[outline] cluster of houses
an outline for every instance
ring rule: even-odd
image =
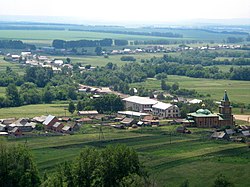
[[[56,116],[48,115],[49,116],[45,116],[35,117],[31,119],[27,118],[14,119],[16,118],[2,119],[0,121],[0,135],[3,136],[7,135],[20,136],[26,134],[24,135],[29,135],[29,133],[35,130],[42,130],[36,127],[39,125],[43,127],[41,128],[46,131],[44,132],[62,133],[71,134],[75,131],[79,130],[80,124],[76,123],[68,123],[71,119],[67,117],[57,118]]]
[[[116,49],[111,51],[112,52],[102,51],[103,55],[109,55],[124,54],[128,54],[147,53],[151,53],[170,52],[176,52],[192,50],[211,50],[230,49],[239,49],[242,47],[239,45],[235,45],[217,44],[219,45],[208,46],[210,45],[202,46],[192,47],[184,45],[182,47],[182,45],[175,47],[164,47],[163,45],[149,46],[148,46],[144,48],[139,48],[135,49],[125,48],[121,50]]]
[[[58,73],[62,71],[62,68],[67,67],[67,68],[72,70],[73,69],[73,65],[65,63],[63,60],[57,59],[50,59],[49,57],[45,56],[41,56],[36,54],[32,54],[32,52],[21,52],[21,54],[20,55],[7,53],[4,59],[8,61],[9,61],[22,63],[23,65],[36,66],[47,68],[51,68],[52,69],[54,73]],[[96,68],[91,66],[88,68],[80,66],[79,67],[80,71],[90,70],[88,71],[90,71],[95,69]]]

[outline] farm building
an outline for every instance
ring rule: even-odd
[[[48,129],[52,129],[52,127],[57,121],[58,123],[58,119],[54,116],[51,115],[47,116],[47,117],[43,123],[44,126],[45,124],[45,128]]]

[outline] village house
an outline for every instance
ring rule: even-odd
[[[43,123],[44,126],[45,124],[45,129],[52,129],[52,127],[55,123],[59,121],[55,116],[50,115],[48,116],[47,117]]]
[[[8,132],[10,133],[8,134],[15,136],[21,136],[22,135],[22,131],[17,127],[16,127]]]
[[[62,131],[62,129],[64,126],[62,123],[58,122],[56,122],[51,128],[53,131],[60,132]]]

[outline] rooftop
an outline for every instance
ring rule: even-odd
[[[159,102],[157,103],[151,107],[163,110],[165,110],[173,106],[172,104],[168,103]]]
[[[143,116],[147,116],[150,114],[145,113],[130,111],[118,111],[118,114],[127,115],[139,117]]]
[[[125,101],[132,102],[134,103],[146,105],[153,105],[157,103],[158,101],[151,99],[147,97],[131,96],[122,100]]]

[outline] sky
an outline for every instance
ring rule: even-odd
[[[155,22],[160,23],[196,19],[220,19],[243,18],[250,18],[250,0],[66,0],[10,0],[0,0],[0,16],[12,15],[39,16],[74,17],[80,20],[84,20],[106,22],[130,22],[134,23],[138,22],[149,23]]]

